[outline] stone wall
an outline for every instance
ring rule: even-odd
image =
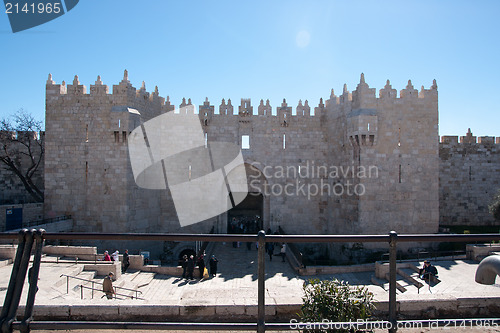
[[[440,224],[445,225],[462,225],[473,226],[498,224],[488,210],[488,206],[496,193],[500,190],[500,138],[490,137],[474,137],[469,129],[468,133],[459,140],[457,136],[443,136],[439,147],[440,165],[439,177],[440,181],[439,201],[440,205]]]
[[[255,111],[250,99],[243,99],[237,109],[229,99],[216,107],[207,100],[199,108],[199,117],[207,144],[214,142],[230,142],[240,145],[246,165],[249,191],[263,193],[263,227],[276,230],[279,225],[288,233],[335,234],[386,233],[392,229],[405,233],[436,232],[438,227],[438,148],[437,85],[418,91],[410,84],[398,94],[388,83],[377,98],[375,89],[369,87],[362,76],[357,89],[350,94],[345,87],[342,95],[337,97],[333,92],[325,104],[321,98],[317,107],[311,108],[307,100],[292,108],[285,100],[274,111],[268,101],[261,100]],[[153,93],[147,93],[144,82],[139,90],[132,87],[125,72],[124,78],[111,94],[99,77],[88,93],[76,76],[72,85],[56,84],[49,75],[46,87],[46,132],[45,217],[67,214],[73,215],[76,231],[111,232],[208,232],[215,223],[219,232],[224,232],[228,216],[224,214],[181,229],[169,191],[141,189],[134,182],[126,139],[139,125],[174,108],[168,99],[160,98],[157,87]],[[191,100],[182,100],[180,112],[196,112]]]

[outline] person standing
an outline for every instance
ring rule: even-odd
[[[128,251],[128,249],[126,249],[123,255],[122,268],[122,273],[125,273],[128,268],[130,265],[130,261]]]
[[[115,293],[112,282],[113,276],[114,274],[111,272],[104,278],[103,283],[103,291],[108,299],[112,299]]]
[[[284,243],[281,244],[280,254],[282,258],[282,262],[285,262],[286,250],[286,244]]]
[[[183,270],[182,277],[182,278],[186,278],[186,273],[187,269],[188,259],[187,255],[183,255],[182,259],[181,260],[181,265]]]
[[[212,255],[209,261],[210,275],[213,277],[215,277],[217,273],[217,269],[218,259],[214,256],[216,255]]]
[[[272,261],[272,258],[274,254],[274,243],[270,242],[271,243],[266,243],[267,251],[268,254],[270,258],[270,261]]]
[[[200,281],[203,278],[205,266],[204,257],[204,253],[202,253],[199,257],[197,262],[198,264],[200,276]]]
[[[194,279],[193,275],[195,263],[194,260],[194,256],[192,255],[191,254],[187,262],[187,279],[190,280]]]
[[[111,258],[108,251],[107,250],[104,252],[104,256],[103,261],[111,261]]]

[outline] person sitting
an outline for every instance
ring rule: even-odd
[[[426,281],[430,281],[431,278],[436,277],[437,277],[438,274],[437,269],[435,266],[432,266],[429,260],[425,260],[424,263],[423,267],[419,270],[419,274],[420,278],[425,280]]]

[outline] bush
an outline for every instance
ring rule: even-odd
[[[500,221],[500,189],[494,197],[492,202],[489,206],[489,210],[495,219],[495,220]]]
[[[329,280],[310,279],[303,284],[304,297],[303,298],[303,304],[299,315],[301,322],[322,322],[324,319],[332,322],[346,322],[351,321],[355,322],[359,319],[367,319],[375,308],[373,301],[373,295],[366,287],[356,286],[351,286],[346,282],[335,279]],[[316,330],[306,330],[303,332],[327,332],[327,330],[318,329]],[[349,332],[349,330],[337,330],[337,332]]]

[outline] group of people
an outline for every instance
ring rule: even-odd
[[[271,262],[273,256],[281,256],[282,258],[282,262],[285,262],[286,252],[286,245],[285,243],[281,243],[280,245],[280,249],[279,253],[275,254],[274,255],[275,243],[269,242],[271,243],[266,243],[265,248],[266,253],[268,253]],[[276,243],[277,245],[280,243]]]
[[[198,266],[200,279],[212,277],[215,277],[217,273],[218,260],[215,255],[212,255],[209,260],[209,270],[207,270],[205,263],[205,253],[202,253],[197,259],[195,263],[194,255],[183,255],[181,262],[181,265],[183,269],[182,278],[185,278],[189,280],[194,280],[194,269],[197,264]]]
[[[228,232],[232,234],[247,234],[251,233],[251,234],[259,232],[259,227],[261,224],[261,220],[260,216],[256,215],[254,216],[247,216],[233,217],[230,221],[229,225]]]
[[[119,260],[119,251],[117,250],[113,253],[110,255],[107,249],[104,253],[103,259],[101,260],[105,261],[118,262]],[[122,273],[126,272],[126,271],[130,265],[130,261],[128,251],[128,249],[126,249],[123,255],[122,262]]]

